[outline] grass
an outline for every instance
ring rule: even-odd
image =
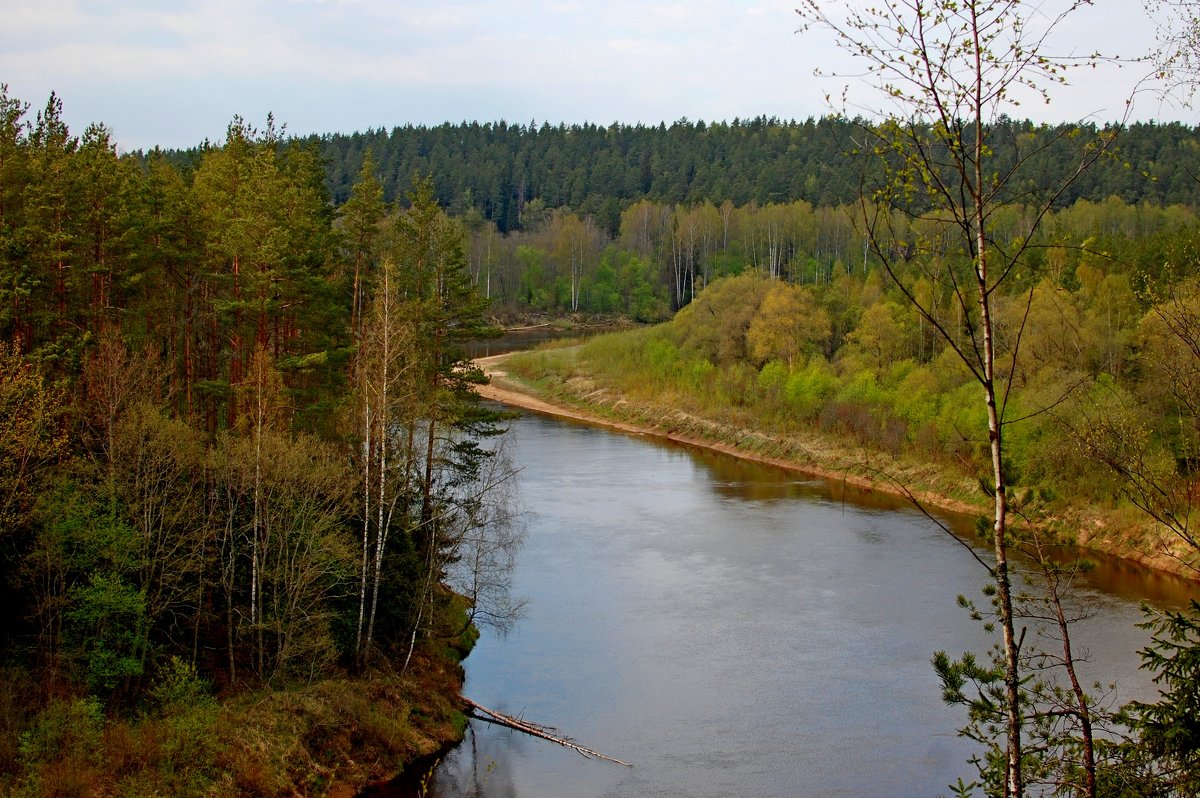
[[[0,783],[0,793],[14,797],[65,798],[72,796],[325,796],[337,790],[349,795],[371,780],[387,778],[401,771],[408,762],[433,753],[462,738],[466,722],[456,699],[462,676],[456,660],[424,653],[417,660],[408,674],[375,672],[364,678],[333,678],[296,688],[243,694],[220,705],[215,701],[146,713],[131,719],[107,719],[97,701],[87,697],[57,699],[44,708],[19,736],[20,769]]]

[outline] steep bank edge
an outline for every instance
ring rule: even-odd
[[[480,397],[538,413],[571,419],[633,434],[641,434],[719,452],[743,459],[767,464],[807,475],[920,502],[923,506],[958,514],[976,516],[988,509],[982,501],[975,504],[936,492],[924,490],[907,490],[892,480],[839,468],[834,469],[793,459],[769,456],[710,438],[650,424],[641,424],[606,417],[582,408],[545,401],[534,387],[509,376],[500,366],[514,353],[504,353],[474,360],[489,379],[489,383],[475,387]],[[1176,559],[1166,554],[1148,554],[1145,550],[1119,545],[1105,533],[1115,522],[1103,513],[1075,508],[1070,516],[1058,519],[1064,525],[1074,525],[1081,531],[1078,542],[1081,548],[1117,557],[1197,582],[1197,576]],[[715,422],[701,420],[715,430],[721,427]],[[1149,524],[1144,524],[1138,534],[1148,534]],[[579,403],[586,405],[587,399],[578,396]],[[664,419],[672,411],[663,408]]]

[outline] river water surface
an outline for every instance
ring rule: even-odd
[[[552,798],[565,796],[937,796],[960,776],[970,780],[971,745],[955,735],[963,712],[943,705],[930,658],[936,650],[985,652],[991,641],[955,602],[957,594],[978,597],[987,574],[962,545],[899,501],[708,452],[529,414],[513,423],[508,442],[518,468],[528,536],[516,574],[516,591],[528,599],[527,615],[506,639],[485,633],[467,661],[466,695],[485,706],[558,728],[581,743],[634,764],[632,768],[584,759],[577,753],[474,720],[466,740],[436,772],[435,795]],[[1176,606],[1188,596],[1186,583],[1126,567],[1101,568],[1079,595],[1095,612],[1076,632],[1076,645],[1088,651],[1087,680],[1116,681],[1119,701],[1155,696],[1135,652],[1147,639],[1137,627],[1140,598]]]

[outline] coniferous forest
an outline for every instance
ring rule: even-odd
[[[504,234],[528,226],[524,204],[538,199],[545,208],[568,207],[591,218],[612,236],[618,233],[620,210],[641,199],[669,205],[732,202],[735,206],[781,204],[803,201],[820,207],[854,204],[860,195],[866,162],[859,152],[867,120],[830,117],[800,121],[759,118],[729,122],[677,121],[669,125],[566,125],[463,122],[432,127],[406,126],[355,133],[309,137],[327,163],[329,192],[338,204],[348,197],[367,152],[371,153],[388,200],[404,195],[413,173],[438,175],[438,200],[458,216],[473,207]],[[1116,197],[1130,203],[1195,204],[1200,192],[1187,167],[1200,141],[1200,131],[1181,124],[1134,123],[1122,129],[1114,155],[1090,169],[1059,201],[1064,207],[1084,198],[1095,201]],[[1049,179],[1070,164],[1074,152],[1067,134],[1091,136],[1117,126],[1077,125],[1039,125],[1006,118],[990,133],[1001,140],[1022,141],[1022,150],[1040,152],[1036,169]]]
[[[483,378],[464,348],[509,320],[566,316],[671,323],[606,346],[642,384],[702,394],[791,429],[807,425],[888,454],[925,457],[969,471],[982,421],[964,398],[972,389],[925,318],[910,309],[882,266],[895,267],[947,330],[966,325],[947,285],[918,278],[931,231],[896,215],[890,251],[880,252],[854,205],[878,176],[856,150],[865,120],[747,121],[640,126],[462,124],[293,139],[269,117],[261,128],[235,118],[224,141],[181,152],[122,153],[103,124],[68,131],[56,96],[36,111],[4,90],[0,94],[0,594],[0,787],[19,794],[286,793],[324,763],[251,762],[229,748],[230,729],[272,724],[229,713],[304,686],[280,716],[301,715],[339,678],[445,670],[444,651],[468,647],[471,621],[505,626],[518,615],[507,581],[521,531],[512,516],[502,416],[477,402],[471,386]],[[1030,174],[1059,173],[1075,136],[1116,136],[1116,144],[1041,217],[1014,201],[990,218],[992,236],[1030,253],[999,302],[999,336],[1020,328],[1027,357],[1013,384],[1017,402],[1095,413],[1094,436],[1069,446],[1051,413],[1014,440],[1013,483],[1039,502],[1074,493],[1101,504],[1146,506],[1183,540],[1182,567],[1196,566],[1191,527],[1200,414],[1195,375],[1200,191],[1191,173],[1200,132],[1177,124],[1075,129],[1003,120],[995,134],[1045,163]],[[1157,648],[1171,699],[1129,721],[1143,733],[1114,761],[1164,778],[1158,794],[1185,794],[1198,783],[1193,645]],[[366,710],[355,722],[359,742],[407,735]],[[1196,635],[1186,616],[1161,627],[1186,643]]]

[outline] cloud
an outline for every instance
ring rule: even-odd
[[[608,42],[608,47],[613,50],[624,55],[633,56],[641,58],[667,58],[674,54],[678,48],[673,44],[660,40],[644,38],[614,39]]]
[[[662,5],[650,5],[645,7],[645,12],[661,20],[672,22],[680,22],[687,21],[694,18],[698,14],[698,9],[680,4],[666,4]]]
[[[797,4],[796,0],[767,0],[764,2],[760,2],[745,9],[746,16],[761,16],[769,14],[795,16],[795,11]]]
[[[421,10],[409,13],[406,18],[409,23],[422,27],[443,28],[462,27],[467,23],[463,13],[443,8],[436,10]]]
[[[94,19],[95,15],[83,12],[73,3],[60,3],[46,2],[25,4],[16,8],[8,8],[4,9],[5,33],[1,35],[4,40],[20,41],[33,37],[49,35],[54,36],[60,35],[64,32],[84,28]]]
[[[259,114],[274,108],[279,119],[329,131],[443,119],[547,119],[553,121],[656,121],[681,117],[723,119],[761,114],[798,117],[829,111],[821,97],[841,86],[806,79],[815,65],[840,63],[826,36],[796,36],[795,0],[605,0],[540,0],[508,4],[485,0],[451,0],[441,3],[393,0],[41,0],[37,3],[10,3],[0,30],[0,81],[9,82],[12,96],[35,103],[54,89],[65,99],[65,113],[105,122],[137,144],[190,143],[213,133],[213,117],[222,129],[232,113]],[[1123,35],[1126,49],[1138,46],[1127,25],[1105,34],[1113,10],[1079,14],[1080,29],[1070,28],[1068,42],[1095,42],[1102,35]],[[1080,81],[1070,98],[1089,110],[1112,107],[1113,89]],[[1068,105],[1056,99],[1050,113],[1071,119]],[[179,131],[168,139],[169,124]]]
[[[303,80],[314,77],[344,81],[430,81],[430,59],[403,43],[413,27],[440,28],[462,26],[462,16],[448,10],[405,15],[404,24],[367,15],[330,21],[308,16],[263,14],[261,6],[217,0],[200,6],[129,9],[112,14],[83,13],[69,3],[53,10],[64,12],[49,43],[21,47],[5,46],[0,57],[0,74],[53,74],[113,81],[137,79],[149,73],[164,81],[173,78],[210,78],[214,82],[242,77]],[[32,32],[49,26],[52,14],[21,14],[16,33],[4,34],[0,41],[18,37],[27,41]],[[336,10],[333,2],[309,2],[307,12],[319,17]],[[386,46],[390,31],[393,47]]]

